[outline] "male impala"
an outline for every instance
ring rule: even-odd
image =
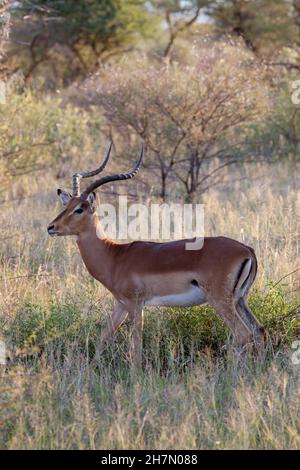
[[[186,240],[161,243],[138,241],[122,244],[118,244],[106,238],[102,231],[99,219],[95,211],[95,189],[109,182],[128,179],[134,177],[138,171],[143,157],[143,147],[139,158],[132,172],[101,177],[90,184],[84,191],[80,193],[80,179],[97,175],[105,168],[110,155],[111,145],[101,166],[94,171],[78,173],[73,176],[73,195],[59,189],[58,194],[65,209],[49,224],[48,233],[52,236],[75,235],[82,258],[90,274],[99,281],[112,293],[116,300],[116,306],[108,325],[101,334],[100,343],[101,351],[128,315],[132,326],[132,346],[131,350],[134,362],[138,365],[141,360],[143,309],[144,305],[177,306],[188,307],[208,302],[230,328],[240,344],[244,345],[250,342],[262,344],[263,330],[246,303],[246,297],[256,275],[257,261],[253,249],[235,240],[224,237],[206,237],[202,248],[197,251],[186,250]]]

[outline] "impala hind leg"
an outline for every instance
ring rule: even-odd
[[[216,311],[217,315],[222,319],[232,332],[235,338],[239,344],[243,345],[247,344],[250,340],[251,333],[242,319],[239,315],[235,307],[234,299],[232,298],[225,301],[219,302],[211,301],[210,304]]]
[[[240,308],[241,302],[237,304],[233,296],[230,298],[227,297],[226,301],[220,302],[211,302],[211,304],[215,309],[217,313],[230,329],[232,332],[237,342],[242,346],[252,343],[256,343],[258,345],[263,333],[260,325],[248,307],[247,306],[247,311]],[[246,305],[244,301],[242,305]]]
[[[130,335],[131,336],[130,341],[130,360],[136,368],[140,368],[142,364],[142,351],[143,329],[143,310],[142,306],[136,306],[129,310],[129,318],[131,322]]]
[[[260,323],[259,323],[247,304],[247,299],[248,293],[254,281],[257,270],[257,264],[256,257],[250,258],[243,262],[242,266],[239,272],[238,278],[233,291],[234,301],[234,306],[238,316],[242,322],[246,325],[250,332],[252,340],[257,347],[262,347],[264,340],[264,330]]]
[[[256,347],[259,348],[263,346],[265,337],[264,329],[260,323],[259,323],[250,309],[247,303],[246,297],[241,297],[236,303],[235,307],[240,317],[248,324],[250,328],[252,333],[252,337]]]
[[[98,354],[101,354],[110,341],[112,340],[114,335],[126,318],[128,314],[126,307],[122,303],[118,302],[110,318],[109,318],[107,326],[104,329],[101,334],[99,343]]]

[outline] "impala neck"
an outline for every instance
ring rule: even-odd
[[[108,239],[105,235],[98,217],[95,213],[90,221],[89,225],[82,231],[81,231],[77,237],[77,242],[82,258],[89,273],[98,280],[106,287],[110,290],[112,290],[112,275],[115,256],[114,255],[114,248],[118,246],[118,245]]]

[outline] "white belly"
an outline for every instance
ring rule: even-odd
[[[197,286],[191,286],[189,290],[185,292],[178,294],[174,294],[163,296],[157,296],[147,300],[144,305],[168,306],[171,307],[185,307],[194,306],[202,304],[206,302],[205,292],[201,288]]]

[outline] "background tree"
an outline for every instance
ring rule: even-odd
[[[9,35],[10,16],[9,9],[12,3],[12,0],[1,0],[0,3],[0,59],[2,59],[4,53],[5,45],[7,42]]]
[[[38,0],[28,1],[24,0],[21,5],[12,25],[12,38],[15,43],[15,48],[10,52],[19,67],[23,68],[25,79],[31,78],[37,68],[46,70],[45,76],[53,76],[52,83],[61,75],[63,84],[67,84],[75,78],[83,77],[112,56],[122,54],[129,51],[142,39],[152,34],[156,27],[155,14],[145,7],[145,1],[139,0],[69,0],[62,2],[58,0]],[[22,48],[22,54],[20,54],[20,44]]]
[[[172,48],[177,37],[191,28],[199,20],[200,16],[206,13],[208,6],[215,4],[215,0],[188,0],[184,1],[180,0],[153,0],[151,3],[158,11],[162,16],[163,21],[167,27],[167,31],[168,37],[166,45],[163,52],[163,56],[166,57],[170,54]]]
[[[210,6],[208,13],[214,21],[218,30],[225,33],[243,38],[246,46],[257,53],[269,53],[274,51],[274,44],[280,47],[284,44],[290,42],[297,32],[294,27],[293,16],[295,12],[293,5],[294,2],[288,2],[284,0],[253,0],[225,0],[223,1],[214,1]]]
[[[183,186],[187,200],[194,200],[212,186],[224,180],[224,170],[229,166],[249,158],[245,146],[248,124],[262,121],[268,106],[267,91],[262,78],[262,73],[251,54],[241,48],[229,46],[222,44],[210,46],[190,56],[190,65],[183,67],[176,64],[155,64],[141,61],[133,67],[120,65],[112,70],[108,68],[100,72],[100,75],[87,82],[84,88],[85,101],[103,106],[108,123],[120,134],[138,134],[147,144],[147,162],[160,176],[160,196],[165,200],[169,188],[167,183],[171,179],[178,182]]]
[[[69,85],[74,79],[84,78],[87,74],[96,70],[99,65],[132,50],[137,47],[151,50],[166,57],[177,52],[176,46],[182,42],[185,48],[189,47],[191,40],[208,32],[220,35],[225,34],[235,38],[242,38],[248,48],[274,65],[280,65],[288,69],[299,69],[300,7],[299,0],[250,0],[106,0],[69,0],[62,2],[58,0],[24,0],[15,6],[12,24],[12,40],[8,60],[11,70],[22,69],[27,80],[33,77],[44,80],[53,88]],[[145,48],[145,39],[152,39]]]

